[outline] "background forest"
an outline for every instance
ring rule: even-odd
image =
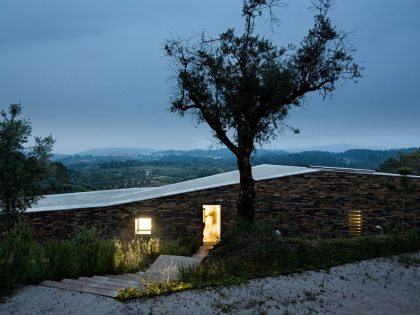
[[[148,187],[159,186],[220,173],[237,169],[235,159],[227,149],[180,151],[171,150],[167,151],[109,149],[100,149],[74,155],[54,155],[50,174],[43,184],[44,194],[140,187]],[[384,172],[397,173],[402,166],[411,168],[411,174],[420,175],[420,148],[407,148],[403,149],[380,150],[354,149],[341,152],[309,151],[294,153],[278,150],[258,150],[253,156],[252,161],[253,165],[266,164],[273,164],[297,166],[307,166],[312,165],[371,169]]]

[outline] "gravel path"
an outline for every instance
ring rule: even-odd
[[[121,302],[108,298],[82,293],[37,286],[28,286],[21,289],[14,295],[5,299],[0,305],[0,314],[215,314],[222,313],[245,314],[395,314],[420,314],[420,265],[412,265],[406,266],[398,262],[397,257],[376,259],[334,267],[328,271],[316,272],[307,272],[272,278],[254,279],[243,285],[226,288],[221,287],[189,291],[148,299]],[[420,252],[410,257],[420,259]]]

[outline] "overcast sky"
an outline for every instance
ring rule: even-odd
[[[24,107],[24,116],[31,118],[34,135],[45,136],[51,133],[57,140],[54,151],[61,153],[73,153],[87,149],[102,147],[145,147],[161,149],[173,149],[208,148],[212,142],[208,126],[199,126],[188,116],[182,118],[167,111],[173,86],[167,60],[162,49],[164,40],[174,36],[190,37],[203,32],[215,36],[230,27],[242,31],[241,0],[161,0],[149,1],[73,0],[69,1],[45,0],[0,0],[0,108],[6,109],[9,103],[20,102]],[[287,123],[302,130],[300,135],[283,134],[266,147],[281,149],[347,143],[365,147],[397,147],[420,146],[420,108],[419,104],[420,74],[420,1],[416,0],[337,0],[331,15],[334,24],[352,34],[351,39],[357,51],[356,58],[365,68],[362,79],[356,84],[349,82],[340,88],[331,100],[322,101],[316,94],[310,97],[305,108],[294,111]],[[299,42],[312,24],[312,12],[308,10],[310,0],[290,0],[288,7],[276,11],[281,23],[276,33],[270,32],[270,27],[262,19],[258,31],[280,45]]]

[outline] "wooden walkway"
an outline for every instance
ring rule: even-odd
[[[152,265],[144,272],[129,274],[99,276],[87,277],[80,277],[77,279],[63,279],[60,281],[53,281],[47,280],[40,283],[39,285],[43,286],[94,294],[110,297],[116,297],[120,288],[136,288],[140,289],[144,288],[146,283],[152,279],[159,282],[177,278],[180,266],[191,266],[198,265],[212,247],[206,246],[202,246],[193,257],[165,255],[160,255]]]

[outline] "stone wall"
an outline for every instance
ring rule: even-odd
[[[387,182],[393,181],[397,186],[401,178],[396,177],[366,174],[331,172],[317,172],[259,182],[257,186],[257,220],[275,222],[280,230],[290,235],[300,235],[304,234],[326,236],[348,236],[349,226],[348,211],[353,210],[361,210],[362,218],[362,234],[377,234],[381,231],[375,226],[381,226],[384,232],[389,232],[401,228],[402,212],[400,206],[402,201],[386,187]],[[406,228],[413,227],[420,227],[420,179],[411,179],[417,182],[417,191],[406,198],[406,213],[404,217],[404,224]]]
[[[294,236],[299,235],[348,236],[348,210],[361,209],[363,223],[362,234],[378,234],[377,225],[381,226],[386,233],[401,227],[402,215],[399,198],[386,187],[386,183],[392,180],[399,182],[398,177],[363,174],[322,171],[256,182],[256,220],[273,224],[286,235]],[[35,212],[25,214],[32,227],[34,238],[41,240],[52,238],[67,238],[78,227],[95,227],[106,237],[132,238],[134,234],[134,222],[137,217],[152,217],[152,237],[158,237],[163,240],[170,240],[188,236],[201,237],[203,229],[202,218],[202,206],[206,204],[220,204],[222,209],[222,237],[234,221],[238,184],[220,187],[115,206],[96,208]],[[417,183],[417,191],[406,198],[404,221],[407,227],[420,227],[420,179],[414,179]]]

